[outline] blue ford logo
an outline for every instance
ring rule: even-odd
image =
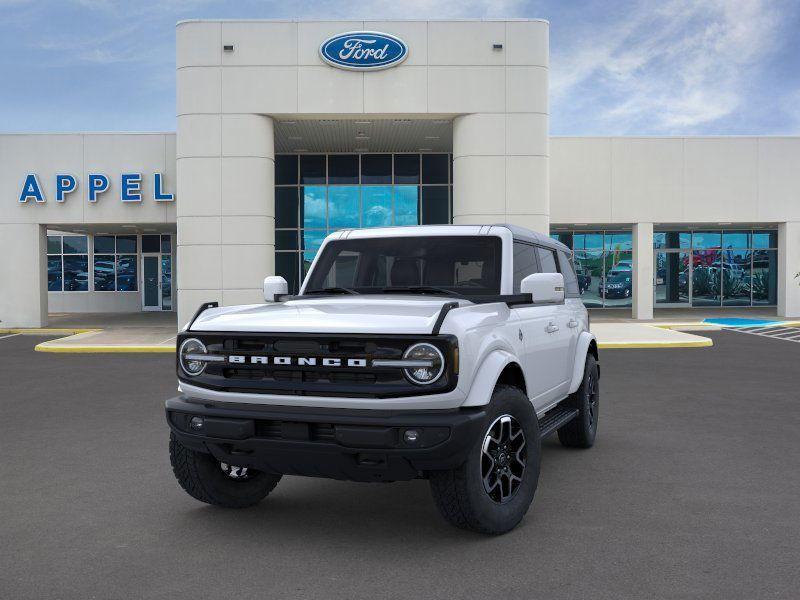
[[[329,64],[339,68],[355,70],[376,70],[391,67],[400,63],[406,58],[408,51],[407,45],[400,39],[390,34],[368,31],[358,31],[345,33],[332,37],[323,42],[320,47],[320,54],[323,60]]]

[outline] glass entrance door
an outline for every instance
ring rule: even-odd
[[[161,291],[162,287],[161,276],[161,254],[154,254],[152,255],[142,255],[142,272],[143,276],[142,297],[142,309],[145,311],[155,311],[162,310],[162,295]]]

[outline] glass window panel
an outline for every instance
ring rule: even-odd
[[[105,236],[94,236],[94,253],[102,253],[111,254],[115,253],[115,237],[112,235]]]
[[[753,248],[777,248],[777,231],[753,231]]]
[[[161,236],[161,252],[169,255],[172,251],[171,239],[171,235],[167,234]]]
[[[48,291],[62,291],[62,257],[60,256],[51,256],[47,258],[48,272]]]
[[[108,255],[94,254],[94,291],[115,291],[115,259],[114,255]]]
[[[579,288],[576,274],[570,260],[570,255],[563,251],[558,251],[557,255],[559,263],[559,270],[562,274],[564,278],[566,294],[571,297],[579,296]]]
[[[121,256],[117,256],[117,291],[135,291],[138,289],[137,278],[137,259],[136,255],[125,255]]]
[[[601,291],[604,298],[604,307],[623,307],[632,305],[632,251],[605,251],[605,276],[601,284]]]
[[[47,254],[62,254],[61,240],[61,236],[55,235],[47,235]]]
[[[448,187],[442,186],[422,186],[422,201],[421,224],[450,224],[449,207]]]
[[[519,242],[513,242],[513,293],[519,293],[522,279],[530,275],[539,271],[536,255],[536,248],[532,245]]]
[[[423,154],[421,159],[422,165],[422,184],[448,184],[448,169],[449,155],[445,154]]]
[[[302,249],[307,250],[315,251],[319,248],[326,236],[326,231],[306,230],[301,232],[302,238]]]
[[[558,232],[554,233],[551,233],[550,237],[564,244],[571,249],[573,248],[573,234],[570,232]]]
[[[162,255],[162,310],[172,310],[172,273],[171,275],[172,257],[169,255]]]
[[[298,181],[298,159],[297,155],[282,155],[280,154],[275,156],[275,180],[276,185],[297,185]]]
[[[158,253],[160,250],[160,235],[142,235],[142,253]]]
[[[603,275],[603,252],[598,250],[590,251],[585,251],[581,250],[575,252],[574,262],[582,300],[585,306],[591,308],[598,307],[602,307],[602,297],[600,293],[600,285]]]
[[[294,228],[298,227],[298,188],[293,187],[289,188],[275,188],[275,228]]]
[[[128,236],[116,236],[116,251],[118,254],[125,253],[137,253],[137,239],[135,235],[130,235]]]
[[[301,281],[304,280],[311,266],[311,265],[317,254],[317,251],[307,251],[301,253],[302,260],[301,265]]]
[[[276,250],[298,250],[298,234],[297,230],[276,230],[275,233]]]
[[[302,190],[303,200],[301,208],[302,214],[302,223],[304,228],[326,228],[326,186],[305,186]]]
[[[88,259],[86,255],[66,255],[63,257],[64,269],[63,274],[64,287],[64,291],[88,291],[88,281],[89,277],[88,270]]]
[[[753,262],[752,273],[753,305],[775,305],[777,302],[777,276],[778,272],[777,257],[777,251],[770,250],[757,249],[753,251]]]
[[[540,269],[542,273],[558,273],[557,259],[553,250],[541,247],[537,247],[536,250],[538,256]]]
[[[398,184],[418,184],[420,181],[420,154],[398,154],[394,156],[394,182]]]
[[[418,212],[418,200],[419,190],[418,186],[395,186],[394,191],[394,221],[396,225],[416,225],[419,223]]]
[[[622,232],[610,233],[606,232],[604,240],[606,250],[632,250],[632,234],[628,232]]]
[[[693,248],[700,249],[717,249],[721,247],[721,232],[705,231],[703,232],[697,231],[693,233]]]
[[[603,249],[603,233],[574,233],[574,247],[577,249]]]
[[[692,272],[692,306],[719,306],[721,297],[721,270],[720,266],[721,260],[721,252],[717,250],[694,250],[692,254],[693,267]]]
[[[361,180],[362,184],[386,184],[392,182],[392,154],[365,154],[361,156]]]
[[[658,232],[654,233],[654,248],[677,249],[691,247],[691,232],[683,232],[671,231],[669,232]]]
[[[88,240],[87,236],[79,236],[65,235],[63,238],[63,250],[64,254],[86,254],[88,250]]]
[[[657,252],[655,256],[655,296],[657,304],[689,304],[689,252]]]
[[[277,275],[284,277],[288,284],[288,290],[290,294],[296,294],[299,290],[299,267],[298,263],[300,254],[296,252],[278,252],[275,256],[275,266]]]
[[[722,235],[722,248],[740,249],[749,248],[751,247],[750,231],[725,231]]]
[[[723,301],[724,306],[749,306],[751,302],[751,251],[747,249],[737,249],[735,250],[724,250],[722,264],[716,266],[722,269],[721,278]]]
[[[300,155],[300,184],[326,184],[326,155]]]
[[[392,222],[392,190],[391,186],[364,186],[361,188],[362,196],[362,227],[372,227],[391,226]]]
[[[355,154],[351,155],[328,155],[328,184],[359,184],[359,156]]]
[[[347,228],[355,228],[359,227],[359,186],[330,186],[328,189],[328,221],[330,229]]]

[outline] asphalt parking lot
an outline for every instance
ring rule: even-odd
[[[495,539],[452,529],[438,516],[425,481],[389,484],[361,484],[287,477],[263,504],[240,512],[200,505],[179,489],[169,467],[162,402],[176,390],[172,355],[57,355],[32,352],[38,337],[18,336],[0,340],[0,598],[326,598],[576,598],[798,598],[800,576],[800,394],[798,388],[799,344],[756,336],[723,332],[708,334],[716,345],[708,349],[608,350],[601,354],[601,412],[598,444],[589,451],[566,450],[553,439],[545,443],[541,478],[534,506],[518,529]]]

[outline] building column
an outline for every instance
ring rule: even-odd
[[[0,328],[21,327],[43,327],[47,325],[48,316],[46,227],[36,224],[0,224],[0,237],[8,251],[4,252],[0,258],[0,279],[3,283],[3,288],[0,294]]]
[[[513,113],[485,114],[479,113],[455,117],[453,127],[453,223],[460,224],[512,223],[549,235],[549,184],[548,115],[541,113]]]
[[[796,318],[800,317],[800,276],[794,277],[800,270],[800,222],[786,222],[779,224],[778,232],[778,285],[777,314],[781,317]]]
[[[272,117],[252,114],[210,115],[181,115],[178,119],[177,153],[179,198],[177,207],[178,235],[178,315],[180,327],[188,321],[202,302],[216,301],[223,305],[263,303],[263,278],[274,273],[274,130]]]
[[[653,247],[653,223],[635,223],[632,230],[633,251],[632,294],[632,318],[640,320],[648,320],[653,319],[654,292],[653,285],[653,264],[654,260]]]

